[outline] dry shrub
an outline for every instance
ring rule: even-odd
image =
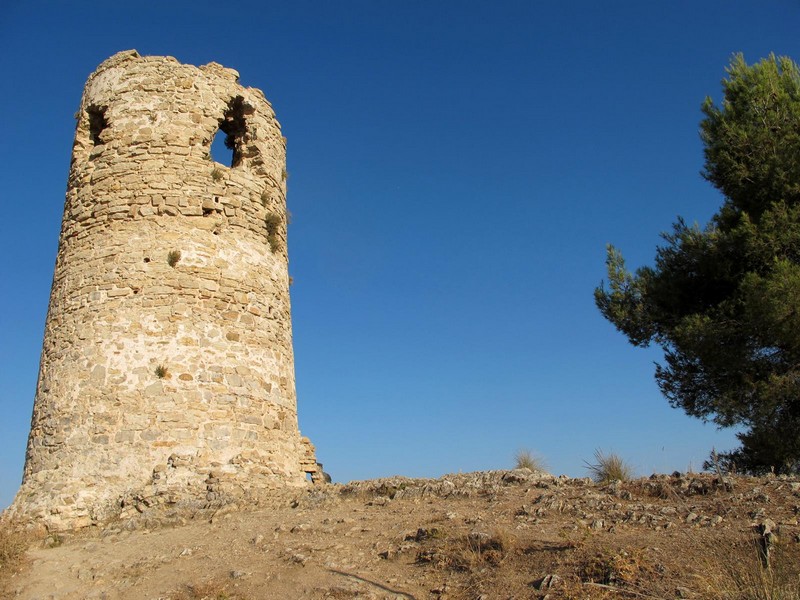
[[[608,585],[635,585],[641,576],[651,571],[649,563],[641,552],[622,550],[616,552],[605,549],[588,556],[579,571],[583,581]]]
[[[440,540],[435,547],[422,549],[418,553],[416,558],[418,563],[428,563],[440,568],[444,568],[455,571],[471,571],[486,565],[497,566],[509,555],[516,546],[516,540],[508,531],[501,529],[497,529],[490,534],[481,532],[473,532],[465,536],[461,536],[455,539]]]
[[[546,472],[547,466],[542,457],[528,449],[519,449],[515,455],[515,468],[525,468],[536,471]]]
[[[29,535],[14,523],[10,521],[2,521],[0,524],[0,576],[4,577],[13,572],[19,569],[31,540]]]
[[[586,467],[589,471],[593,479],[598,483],[607,483],[618,480],[625,481],[632,479],[633,475],[633,468],[617,454],[613,453],[606,454],[601,449],[597,449],[594,454],[595,458],[595,463],[585,462]]]
[[[472,559],[471,562],[475,564],[487,563],[495,566],[501,563],[506,556],[513,550],[516,545],[516,539],[507,531],[503,529],[496,529],[490,534],[481,533],[477,532],[471,533],[466,537],[466,547]]]
[[[709,557],[699,577],[702,590],[702,597],[711,600],[797,600],[800,596],[800,550],[781,543],[776,544],[771,551],[769,565],[765,565],[762,561],[760,548],[754,539],[748,542],[727,548],[714,547],[709,549]]]

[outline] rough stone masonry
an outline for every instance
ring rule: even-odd
[[[101,64],[88,79],[79,108],[55,272],[53,280],[22,486],[9,512],[41,521],[51,529],[80,528],[143,504],[200,505],[307,485],[307,473],[316,481],[323,477],[309,440],[300,436],[297,419],[288,278],[285,143],[273,109],[260,90],[238,85],[238,72],[213,63],[197,68],[168,57],[145,57],[132,50],[118,53]],[[230,166],[212,161],[211,140],[219,133],[233,153]]]

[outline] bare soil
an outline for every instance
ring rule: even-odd
[[[434,480],[395,478],[321,487],[268,509],[231,506],[184,515],[163,511],[70,534],[51,535],[34,541],[19,569],[3,574],[4,598],[65,600],[70,599],[235,600],[312,598],[422,599],[627,598],[800,598],[800,479],[776,477],[753,478],[679,474],[601,485],[585,479],[557,478],[524,469],[453,475]],[[754,595],[769,585],[784,595]],[[764,536],[764,524],[773,527],[774,535]]]

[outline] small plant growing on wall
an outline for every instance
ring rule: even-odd
[[[211,175],[212,179],[216,182],[220,181],[223,177],[223,172],[222,170],[218,168],[214,168],[211,173]]]
[[[169,266],[174,268],[181,258],[181,252],[178,250],[171,250],[167,256],[167,262]]]
[[[156,367],[154,372],[157,378],[162,379],[168,376],[168,371],[167,367],[162,364],[160,364]]]
[[[279,231],[282,219],[278,214],[270,212],[265,216],[265,223],[267,231],[267,238],[270,248],[273,253],[280,250],[281,241],[279,235]]]
[[[270,196],[267,190],[263,190],[261,194],[261,201],[262,205],[266,208],[269,202]]]
[[[288,173],[286,169],[282,169],[281,178],[282,176],[282,181],[284,181],[284,182],[288,180]]]

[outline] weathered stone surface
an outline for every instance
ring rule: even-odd
[[[18,515],[41,520],[53,529],[72,528],[161,503],[190,505],[306,485],[306,471],[321,479],[311,443],[300,436],[297,421],[286,244],[285,143],[273,110],[259,90],[238,85],[238,73],[214,63],[197,68],[168,57],[145,57],[128,50],[106,60],[88,79],[79,109],[61,231],[22,487],[10,511]],[[219,130],[234,148],[231,166],[211,161],[210,144]],[[209,481],[211,468],[220,475]]]

